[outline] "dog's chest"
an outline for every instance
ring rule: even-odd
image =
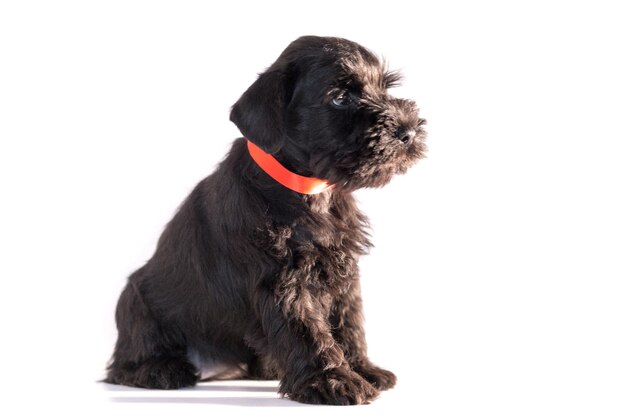
[[[291,243],[292,263],[296,270],[301,271],[309,277],[305,280],[314,286],[334,288],[341,291],[350,283],[352,276],[356,269],[356,263],[355,254],[351,253],[345,243],[346,238],[336,231],[326,230],[300,230],[296,227],[293,239]]]
[[[330,224],[311,224],[307,222],[297,223],[292,225],[278,227],[271,233],[273,253],[275,258],[280,264],[280,271],[278,275],[277,289],[296,288],[309,291],[319,295],[328,294],[332,296],[341,294],[348,290],[356,275],[358,254],[354,253],[350,248],[354,246],[349,234]]]

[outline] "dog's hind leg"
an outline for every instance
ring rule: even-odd
[[[186,348],[181,336],[177,335],[175,331],[164,326],[155,319],[149,309],[145,304],[132,276],[120,297],[116,312],[116,318],[118,329],[118,337],[112,360],[108,368],[108,374],[104,381],[108,383],[156,389],[175,389],[195,385],[198,380],[197,370],[188,360],[186,356]],[[140,271],[132,275],[137,275]]]

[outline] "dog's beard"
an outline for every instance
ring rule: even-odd
[[[380,124],[376,124],[368,129],[362,135],[325,141],[332,143],[337,141],[342,144],[330,149],[328,148],[311,157],[312,171],[317,173],[320,178],[324,178],[339,188],[351,191],[362,188],[370,188],[381,187],[387,184],[395,175],[404,173],[419,160],[424,158],[427,149],[425,143],[426,134],[422,127],[423,121],[420,120],[416,125],[415,135],[408,144],[403,143],[394,137],[390,130]]]
[[[406,146],[397,140],[386,135],[382,137],[378,136],[368,142],[366,148],[358,159],[360,161],[345,178],[345,187],[350,189],[380,187],[386,185],[395,175],[404,173],[420,159],[424,157],[426,147],[423,140],[423,136],[418,135]]]
[[[396,174],[403,174],[420,159],[424,157],[425,151],[423,132],[413,138],[409,144],[404,144],[387,134],[377,136],[368,143],[368,156],[357,169],[354,176],[357,183],[362,187],[379,187],[388,183]]]

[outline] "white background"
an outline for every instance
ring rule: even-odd
[[[614,2],[356,2],[322,1],[271,3],[156,1],[51,2],[7,1],[0,3],[0,303],[3,407],[21,415],[32,408],[45,412],[91,407],[90,413],[186,413],[203,416],[218,413],[294,413],[312,409],[283,407],[285,401],[255,402],[256,391],[248,386],[248,399],[210,402],[211,389],[185,392],[196,400],[153,394],[159,398],[130,404],[110,399],[117,394],[93,382],[101,378],[115,339],[114,306],[127,275],[149,258],[164,224],[196,183],[211,172],[239,133],[228,120],[229,107],[290,41],[303,34],[347,36],[388,58],[392,68],[403,69],[406,80],[393,94],[416,99],[428,124],[430,157],[383,189],[357,192],[362,208],[371,218],[376,249],[361,262],[369,344],[373,360],[399,374],[399,386],[369,407],[323,409],[325,413],[404,412],[422,416],[626,415],[626,240],[625,13]]]

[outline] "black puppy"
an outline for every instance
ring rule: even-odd
[[[293,41],[273,65],[256,80],[232,108],[231,119],[246,137],[235,141],[229,154],[214,173],[199,183],[164,230],[152,259],[131,275],[117,305],[116,318],[119,335],[105,382],[150,388],[171,389],[194,385],[202,377],[280,378],[280,393],[300,402],[326,404],[365,404],[396,383],[395,375],[372,364],[367,358],[357,261],[368,250],[367,219],[357,208],[351,192],[359,188],[383,186],[397,173],[403,173],[425,153],[423,123],[413,102],[388,96],[387,89],[400,81],[397,73],[387,71],[370,51],[346,39],[306,36]]]

